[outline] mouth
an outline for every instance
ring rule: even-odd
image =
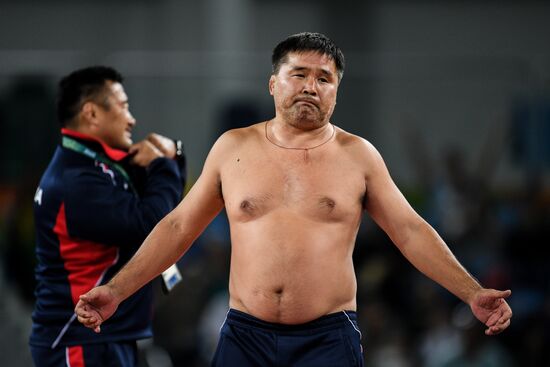
[[[312,106],[316,108],[318,108],[317,102],[311,99],[307,99],[301,98],[296,100],[295,104],[302,104]]]

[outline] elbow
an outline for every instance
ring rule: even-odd
[[[404,250],[412,244],[416,242],[416,239],[421,238],[423,233],[429,232],[433,230],[429,224],[425,220],[418,216],[418,217],[400,226],[396,230],[396,235],[393,239],[393,241],[400,250]]]
[[[170,232],[171,233],[180,233],[182,229],[182,227],[181,223],[176,217],[173,213],[168,213],[158,224],[166,228],[165,229],[165,230]]]
[[[184,244],[189,242],[189,234],[181,218],[173,213],[169,213],[159,224],[162,228],[162,232],[169,234],[172,239],[176,242],[180,244]]]

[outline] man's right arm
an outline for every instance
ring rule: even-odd
[[[129,248],[135,251],[158,222],[177,206],[183,195],[183,187],[181,181],[181,172],[176,161],[163,155],[155,146],[147,141],[142,141],[134,145],[133,158],[137,160],[136,166],[142,167],[144,175],[142,191],[139,196],[130,189],[124,190],[114,168],[106,166],[103,170],[99,167],[94,167],[91,160],[85,169],[67,170],[65,180],[70,183],[65,193],[64,201],[68,230],[71,237],[84,239],[105,245]]]
[[[223,157],[228,155],[227,149],[234,145],[225,142],[228,134],[224,134],[216,143],[212,149],[205,163],[202,174],[182,202],[156,226],[133,257],[109,283],[104,286],[95,288],[81,297],[75,309],[79,321],[98,332],[102,322],[113,314],[118,304],[128,297],[179,259],[184,254],[194,241],[223,207],[224,203],[221,191],[220,168]]]

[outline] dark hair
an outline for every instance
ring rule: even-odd
[[[288,53],[293,52],[315,51],[316,52],[327,55],[334,60],[338,74],[339,80],[341,80],[343,76],[345,65],[345,61],[343,53],[334,42],[324,35],[319,33],[304,32],[289,36],[274,48],[272,56],[272,70],[273,74],[278,73],[281,65],[286,62]]]
[[[62,78],[59,84],[57,99],[57,112],[58,120],[62,127],[67,126],[79,112],[85,102],[93,100],[99,103],[103,103],[104,107],[109,108],[108,100],[98,101],[98,98],[104,93],[107,81],[118,82],[120,83],[124,80],[120,73],[111,67],[99,66],[93,66],[77,70]]]

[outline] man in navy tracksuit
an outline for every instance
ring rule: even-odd
[[[34,213],[37,236],[36,251],[38,262],[36,269],[36,305],[32,316],[33,324],[30,340],[31,351],[36,366],[137,366],[136,340],[151,337],[152,297],[151,286],[146,286],[121,305],[112,319],[104,325],[102,334],[97,334],[75,321],[74,309],[79,296],[97,285],[105,283],[127,262],[159,220],[172,210],[181,200],[185,183],[185,161],[180,143],[152,133],[144,141],[133,144],[131,132],[136,122],[129,111],[128,100],[123,88],[121,75],[112,68],[98,66],[75,71],[60,81],[58,96],[58,117],[62,127],[61,142],[41,180],[34,198]]]

